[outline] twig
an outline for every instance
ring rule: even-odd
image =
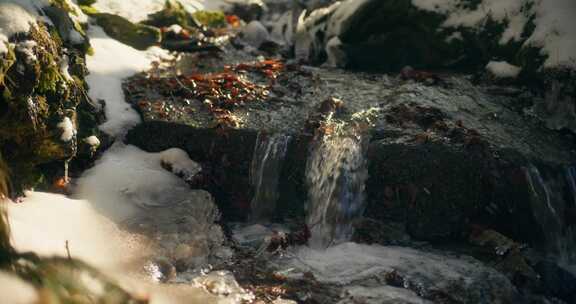
[[[72,260],[71,254],[70,253],[69,242],[67,239],[65,243],[65,247],[67,254],[67,258],[70,260]]]

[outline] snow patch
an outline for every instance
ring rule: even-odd
[[[37,45],[37,43],[33,40],[28,40],[21,42],[16,45],[16,50],[20,52],[25,55],[25,60],[28,65],[32,65],[33,63],[37,61],[37,57],[35,53],[34,54],[34,49]]]
[[[27,1],[23,1],[19,2],[14,0],[0,3],[0,54],[4,54],[8,51],[7,44],[10,37],[18,33],[27,33],[30,29],[31,24],[36,23],[36,15],[35,11],[31,11],[30,3]]]
[[[107,36],[101,27],[91,26],[88,32],[91,44],[94,50],[94,55],[87,57],[87,66],[90,72],[86,79],[90,88],[89,95],[94,100],[104,100],[106,104],[105,113],[108,120],[100,126],[101,130],[112,136],[121,136],[129,129],[140,122],[140,116],[130,105],[125,102],[125,97],[122,88],[122,81],[126,78],[150,68],[152,61],[169,56],[167,52],[156,47],[151,48],[145,51],[140,51],[119,42]]]
[[[0,271],[0,294],[2,295],[2,299],[3,303],[18,304],[31,304],[38,303],[38,295],[36,291],[32,285],[26,282],[12,274]]]
[[[163,10],[166,0],[99,0],[92,6],[101,12],[115,14],[123,17],[133,22],[140,22],[146,20],[148,15]],[[182,4],[184,8],[190,12],[201,10],[218,10],[229,1],[217,0],[180,0],[179,2]]]
[[[62,130],[62,133],[60,139],[65,142],[69,142],[70,141],[74,138],[76,134],[76,130],[70,118],[66,117],[56,126]]]
[[[68,242],[71,256],[84,260],[99,267],[117,270],[117,266],[140,256],[141,249],[133,248],[130,239],[123,233],[109,220],[100,215],[91,205],[88,201],[69,199],[61,195],[36,192],[26,192],[26,196],[20,204],[9,203],[7,206],[14,246],[18,251],[24,252],[31,251],[44,256],[67,256],[66,242]]]
[[[84,139],[85,142],[89,145],[93,147],[96,147],[100,146],[101,142],[100,141],[96,136],[92,135]]]
[[[164,151],[160,153],[161,164],[170,168],[172,172],[178,175],[183,177],[185,179],[189,179],[193,177],[201,171],[201,168],[199,164],[191,160],[188,155],[184,150],[177,148],[173,148]]]
[[[490,61],[486,66],[486,70],[492,75],[497,78],[515,78],[519,75],[522,70],[522,68],[512,65],[505,61]]]
[[[69,59],[67,55],[63,55],[60,64],[60,69],[61,73],[67,81],[72,82],[74,81],[70,74],[69,73]]]

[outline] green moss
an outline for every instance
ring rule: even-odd
[[[92,15],[98,14],[100,12],[97,9],[90,6],[80,5],[80,9],[84,12],[84,14],[91,16]]]
[[[156,28],[141,24],[135,24],[124,18],[116,15],[103,13],[93,15],[97,22],[109,36],[121,42],[140,50],[144,50],[159,43],[161,38],[160,31]]]
[[[220,11],[198,11],[193,14],[193,16],[197,21],[203,25],[210,27],[225,27],[227,23],[226,18],[224,13]]]
[[[193,28],[197,26],[197,23],[193,16],[187,12],[181,3],[171,0],[167,0],[163,9],[156,13],[149,15],[147,20],[142,23],[157,27],[168,27],[174,24],[177,24],[185,28]]]

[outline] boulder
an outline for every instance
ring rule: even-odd
[[[96,20],[97,24],[103,28],[107,35],[123,43],[140,50],[144,50],[152,46],[159,44],[161,40],[160,30],[156,28],[142,24],[135,24],[120,16],[106,13],[98,13],[91,16]]]

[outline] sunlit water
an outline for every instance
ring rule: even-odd
[[[324,248],[350,240],[353,233],[353,221],[363,213],[365,205],[365,182],[368,176],[365,153],[365,137],[357,135],[330,135],[316,140],[312,145],[306,171],[306,181],[308,188],[308,200],[306,208],[307,216],[306,220],[311,232],[310,246],[314,248]]]

